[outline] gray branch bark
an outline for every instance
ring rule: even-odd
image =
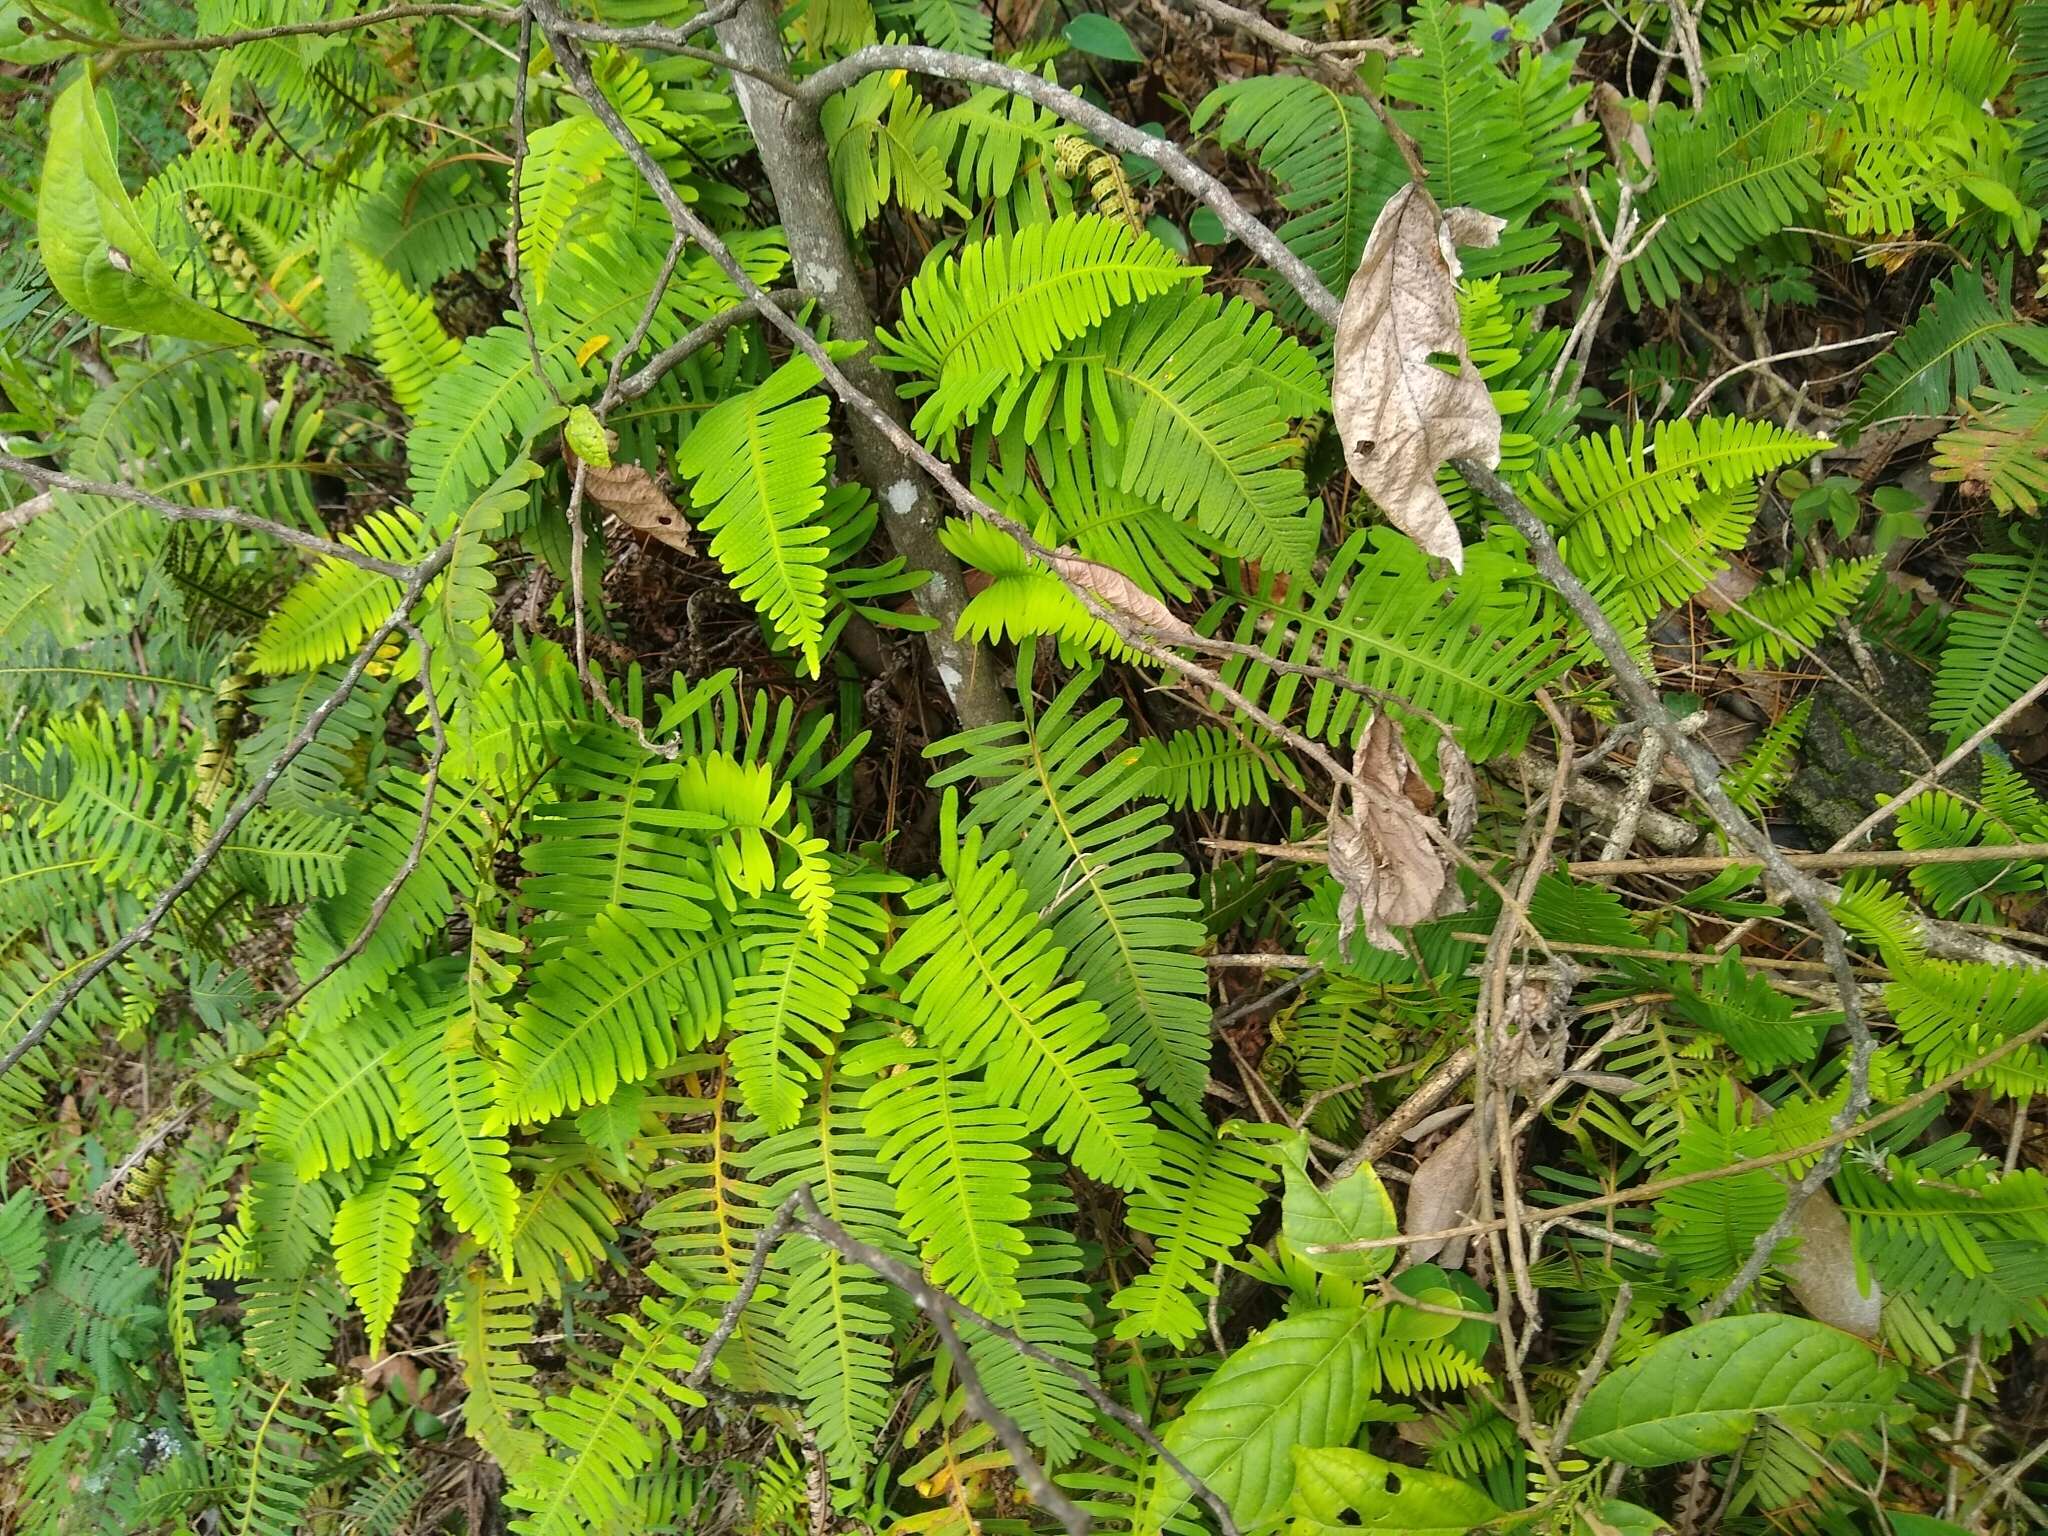
[[[799,288],[816,297],[832,321],[834,337],[868,343],[869,348],[841,365],[860,392],[904,422],[899,396],[871,357],[875,325],[831,184],[828,153],[814,98],[797,99],[772,90],[746,72],[733,79],[787,235]],[[937,538],[942,512],[917,463],[858,411],[848,413],[848,429],[860,478],[872,491],[891,544],[910,566],[931,573],[915,599],[937,625],[926,637],[932,659],[963,726],[971,728],[1007,719],[1011,715],[997,664],[987,649],[954,634],[967,594],[961,566]],[[777,11],[765,0],[749,0],[714,29],[726,57],[758,75],[785,72]]]

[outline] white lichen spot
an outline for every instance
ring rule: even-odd
[[[957,692],[964,680],[964,675],[958,667],[950,662],[941,662],[938,667],[939,676],[945,688],[949,694]]]
[[[831,264],[821,263],[814,267],[809,276],[809,284],[820,296],[828,296],[836,293],[839,283],[839,273]]]
[[[900,517],[908,515],[917,500],[916,487],[907,479],[900,479],[886,487],[883,493],[883,499],[894,514]]]

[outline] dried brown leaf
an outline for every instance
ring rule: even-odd
[[[693,552],[689,524],[652,474],[635,463],[618,463],[605,468],[590,463],[583,466],[585,492],[597,505],[625,525],[645,533],[684,553]]]
[[[1377,220],[1346,293],[1335,337],[1332,397],[1334,416],[1351,473],[1394,524],[1426,551],[1462,569],[1462,547],[1449,507],[1434,484],[1438,467],[1454,458],[1475,458],[1491,468],[1499,463],[1501,422],[1493,401],[1469,357],[1456,300],[1456,244],[1494,245],[1504,222],[1469,208],[1440,212],[1422,189],[1412,184],[1390,198]]]
[[[1867,1339],[1878,1337],[1883,1296],[1875,1274],[1868,1276],[1869,1291],[1860,1288],[1849,1222],[1825,1187],[1815,1190],[1797,1212],[1793,1229],[1800,1241],[1797,1256],[1784,1267],[1793,1295],[1811,1318]]]
[[[1199,638],[1194,631],[1159,600],[1122,573],[1106,565],[1076,557],[1051,554],[1047,560],[1054,572],[1071,588],[1084,593],[1145,634],[1170,643],[1189,643]]]
[[[1443,1140],[1418,1166],[1409,1187],[1402,1230],[1407,1234],[1426,1234],[1467,1224],[1478,1189],[1481,1157],[1477,1122],[1469,1119]],[[1463,1258],[1464,1239],[1430,1238],[1406,1245],[1406,1263],[1416,1265],[1444,1255],[1446,1263],[1454,1266]]]
[[[1644,124],[1634,116],[1627,98],[1613,85],[1603,81],[1594,87],[1593,106],[1607,143],[1612,161],[1637,180],[1654,168],[1654,160]]]
[[[1463,844],[1476,826],[1477,804],[1477,784],[1472,766],[1465,754],[1446,733],[1439,739],[1438,764],[1443,783],[1446,832],[1453,841]]]
[[[1392,931],[1452,910],[1460,895],[1432,835],[1434,823],[1418,809],[1407,787],[1414,768],[1395,722],[1383,713],[1369,722],[1354,751],[1352,804],[1349,815],[1333,815],[1329,829],[1328,864],[1341,889],[1338,917],[1340,947],[1348,953],[1351,935],[1361,927],[1373,947],[1398,953],[1402,950]]]

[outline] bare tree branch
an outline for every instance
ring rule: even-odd
[[[191,507],[129,485],[88,480],[0,452],[0,469],[53,491],[104,497],[143,507],[170,521],[199,522],[228,526],[269,536],[299,549],[331,559],[342,561],[403,583],[408,580],[418,568],[388,561],[296,528],[229,507]]]

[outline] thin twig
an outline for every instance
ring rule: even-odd
[[[1561,1455],[1569,1440],[1570,1432],[1585,1401],[1605,1370],[1617,1343],[1633,1297],[1632,1285],[1624,1281],[1617,1288],[1610,1314],[1594,1352],[1580,1376],[1560,1416],[1550,1443],[1550,1454],[1553,1461]]]
[[[1975,847],[1806,852],[1785,850],[1780,856],[1791,867],[1804,870],[1896,868],[2048,858],[2048,842],[2023,842],[2010,844],[1988,844]],[[1758,865],[1758,859],[1748,855],[1682,856],[1582,860],[1569,862],[1565,867],[1574,876],[1600,878],[1638,875],[1715,874],[1731,868]]]
[[[269,536],[299,549],[328,558],[342,561],[402,583],[413,575],[416,567],[396,563],[272,520],[250,514],[233,507],[195,507],[175,502],[136,487],[114,482],[91,481],[0,452],[0,469],[53,491],[110,498],[145,508],[170,521],[200,522],[229,526]]]

